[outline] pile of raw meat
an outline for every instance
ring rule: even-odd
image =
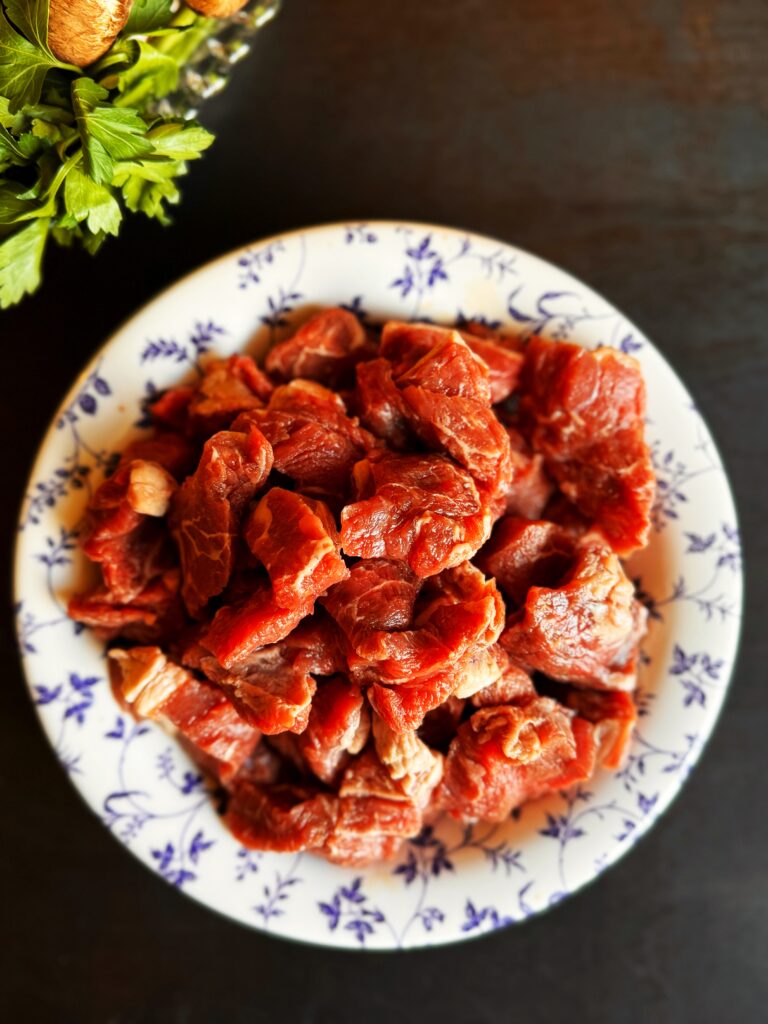
[[[633,728],[637,654],[647,617],[619,560],[646,545],[655,482],[643,433],[645,394],[637,363],[619,352],[532,338],[525,346],[472,323],[459,330],[390,321],[374,332],[343,309],[326,309],[269,352],[263,371],[247,355],[211,360],[197,384],[169,390],[152,406],[154,432],[125,449],[116,470],[91,497],[81,541],[84,553],[100,566],[102,583],[70,602],[69,614],[111,641],[110,666],[114,691],[137,716],[154,718],[175,734],[226,793],[225,823],[242,843],[261,850],[313,850],[340,864],[363,864],[391,856],[437,814],[499,822],[523,802],[588,778],[598,766],[619,767]]]

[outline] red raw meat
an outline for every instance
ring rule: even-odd
[[[437,708],[446,700],[452,696],[463,698],[482,690],[498,680],[508,664],[508,658],[498,644],[488,646],[473,644],[452,664],[426,676],[387,685],[375,680],[368,692],[369,700],[379,716],[396,732],[407,732],[420,727],[426,715]]]
[[[150,411],[153,422],[161,428],[167,428],[175,432],[185,432],[188,427],[188,413],[189,405],[195,392],[195,388],[190,386],[183,386],[167,390],[151,404]]]
[[[199,448],[188,438],[181,434],[170,430],[159,430],[149,436],[140,438],[130,443],[122,453],[120,462],[121,466],[136,459],[157,463],[171,474],[177,482],[181,482],[195,467],[199,458]]]
[[[412,440],[404,402],[399,390],[393,379],[391,363],[387,359],[378,358],[357,365],[357,383],[355,391],[355,408],[363,425],[375,435],[385,441],[390,448],[401,450],[407,448]]]
[[[379,350],[381,357],[385,358],[392,364],[394,373],[398,375],[412,366],[431,350],[444,337],[453,333],[451,329],[430,324],[412,323],[397,321],[387,321],[382,328]]]
[[[421,725],[418,730],[418,735],[430,747],[444,752],[455,735],[466,705],[466,700],[449,696],[443,703],[426,714]]]
[[[598,758],[602,766],[609,770],[617,770],[621,768],[626,758],[637,719],[637,709],[630,693],[622,692],[597,692],[580,689],[570,691],[566,697],[568,706],[576,710],[579,716],[593,723],[596,741],[598,746]]]
[[[359,754],[367,741],[370,730],[370,718],[361,689],[341,676],[336,676],[320,685],[313,699],[307,727],[298,739],[298,747],[307,766],[323,783],[334,785],[353,754]]]
[[[572,344],[533,338],[527,348],[522,383],[521,420],[535,451],[543,453],[547,467],[568,499],[599,527],[618,554],[625,556],[647,544],[655,485],[650,453],[644,438],[645,388],[638,363],[631,357],[608,348],[589,351]]]
[[[237,840],[245,846],[262,850],[289,852],[318,849],[324,846],[332,831],[338,815],[338,798],[332,794],[319,791],[316,787],[279,784],[266,787],[242,780],[234,786],[229,806],[225,815],[225,823]]]
[[[496,404],[506,400],[517,388],[523,363],[523,353],[506,347],[494,340],[475,337],[470,333],[462,330],[461,335],[475,356],[481,359],[488,369],[492,403]]]
[[[410,386],[401,391],[413,431],[430,447],[444,450],[482,485],[494,500],[498,494],[504,499],[511,483],[513,473],[508,435],[490,407],[476,400],[432,392],[420,387]]]
[[[572,568],[555,589],[535,586],[529,589],[523,610],[510,616],[501,642],[513,661],[526,669],[542,671],[556,680],[602,689],[633,690],[636,680],[635,658],[638,644],[645,631],[647,612],[634,598],[634,587],[625,574],[615,553],[600,543],[584,543],[576,554]]]
[[[594,727],[586,719],[576,716],[570,721],[575,744],[575,753],[572,759],[565,762],[556,774],[543,773],[538,780],[538,789],[532,788],[529,799],[534,799],[539,796],[557,790],[565,790],[577,783],[589,779],[594,773],[596,765],[597,751],[596,737]]]
[[[537,696],[536,689],[530,676],[522,669],[517,666],[510,664],[498,680],[473,693],[469,700],[475,708],[491,707],[514,703],[524,703]]]
[[[352,568],[348,578],[335,586],[322,602],[347,639],[352,651],[366,644],[371,633],[384,631],[389,632],[404,630],[410,626],[421,582],[405,563],[376,559],[358,561]]]
[[[545,790],[549,781],[558,779],[563,773],[565,765],[577,756],[577,747],[568,714],[559,704],[547,698],[535,698],[522,707],[509,705],[481,709],[460,726],[447,755],[443,782],[439,796],[439,805],[458,818],[503,821],[515,807]]]
[[[597,763],[616,771],[626,755],[637,715],[630,693],[647,618],[617,557],[645,542],[653,489],[648,450],[643,439],[644,392],[635,361],[609,350],[592,352],[535,338],[526,346],[477,323],[458,331],[427,324],[387,323],[380,342],[344,309],[319,312],[267,356],[278,387],[246,356],[211,360],[198,384],[166,391],[151,408],[156,430],[126,448],[114,476],[99,488],[89,506],[84,550],[102,565],[104,584],[70,602],[70,614],[104,636],[146,645],[110,653],[114,689],[125,708],[158,720],[227,791],[226,822],[238,840],[258,849],[312,852],[356,868],[391,856],[444,808],[459,820],[503,820],[517,805],[591,777]],[[548,676],[537,683],[550,697],[539,697],[529,672]],[[506,402],[521,387],[520,403]]]
[[[341,308],[329,308],[321,311],[304,323],[292,337],[275,345],[267,355],[265,363],[267,371],[282,380],[306,378],[334,387],[339,387],[351,380],[355,365],[376,355],[377,348],[369,339],[363,326],[353,314]]]
[[[474,559],[481,571],[494,577],[501,590],[517,605],[523,604],[531,586],[553,587],[565,574],[572,565],[574,557],[574,545],[571,539],[560,527],[549,521],[535,521],[509,516],[498,521],[494,527],[491,538]]]
[[[205,655],[203,644],[184,653],[185,663],[198,668],[212,681],[224,689],[244,719],[267,735],[274,735],[284,731],[302,732],[307,724],[312,699],[316,689],[315,680],[292,652],[281,644],[274,644],[262,647],[230,669],[224,668],[216,658]]]
[[[393,363],[393,378],[402,396],[404,412],[414,432],[430,447],[445,451],[472,474],[487,492],[489,503],[495,508],[508,488],[512,471],[509,438],[490,407],[491,397],[490,375],[484,362],[474,354],[458,332],[426,325],[391,323],[386,324],[382,333],[381,354]]]
[[[313,614],[304,618],[294,630],[281,642],[286,658],[313,675],[328,676],[347,671],[347,664],[342,637],[334,620],[321,607],[316,607]]]
[[[100,563],[105,584],[113,603],[127,604],[144,589],[151,579],[172,562],[167,541],[167,532],[160,520],[166,513],[177,482],[157,463],[134,459],[120,465],[114,474],[100,485],[89,501],[85,525],[80,538],[82,550],[93,561]]]
[[[127,701],[139,716],[155,719],[170,725],[189,741],[195,753],[211,760],[220,780],[225,783],[234,776],[253,752],[260,739],[260,733],[242,718],[221,689],[196,679],[186,670],[168,660],[159,647],[137,647],[127,650],[114,649],[109,652],[110,670]]]
[[[529,519],[547,518],[543,514],[554,490],[554,484],[546,472],[543,456],[532,451],[520,432],[512,426],[507,426],[506,430],[510,443],[511,476],[505,496],[505,513]]]
[[[272,588],[263,583],[255,587],[249,597],[237,604],[225,605],[217,611],[210,626],[204,633],[200,641],[203,646],[213,653],[224,668],[231,669],[248,661],[259,648],[276,643],[286,637],[312,609],[312,601],[297,604],[291,609],[281,608],[276,604]]]
[[[265,481],[272,467],[272,449],[262,434],[253,425],[248,432],[223,431],[215,434],[205,443],[198,468],[184,483],[174,498],[171,519],[171,529],[178,546],[182,565],[182,596],[191,615],[198,616],[209,599],[221,593],[229,581],[234,564],[237,538],[243,513],[247,505]]]
[[[459,331],[430,324],[414,324],[390,321],[384,327],[380,349],[381,354],[393,363],[398,372],[403,372],[448,338],[457,335],[464,341],[485,368],[490,400],[495,404],[504,400],[516,389],[522,366],[523,358],[521,354],[509,346],[508,342],[499,335],[476,324],[469,324]]]
[[[206,436],[218,431],[226,430],[239,413],[262,407],[269,399],[274,387],[268,377],[260,370],[249,356],[235,354],[226,359],[216,359],[207,363],[203,376],[194,391],[187,409],[189,429],[195,434]]]
[[[339,551],[339,537],[332,514],[325,503],[273,486],[253,510],[246,521],[244,536],[250,550],[266,568],[271,580],[275,602],[279,607],[290,608],[311,601],[348,575],[348,571]]]
[[[285,764],[282,758],[263,741],[254,748],[251,754],[244,762],[233,779],[228,780],[228,784],[233,788],[240,782],[252,783],[263,786],[272,785],[276,783],[288,781],[285,777],[287,773]]]
[[[374,710],[393,730],[409,732],[419,728],[422,724],[427,714],[441,706],[443,702],[451,697],[455,686],[453,666],[448,669],[411,682],[401,682],[396,685],[386,685],[375,682],[368,689],[368,698]]]
[[[395,791],[390,781],[391,796],[375,795],[380,785],[373,781],[365,763],[366,755],[354,759],[346,771],[337,797],[309,786],[274,785],[269,788],[243,782],[235,786],[225,820],[236,838],[245,845],[261,849],[288,851],[317,850],[337,863],[361,865],[395,852],[402,838],[415,835],[421,830],[422,811]],[[379,765],[379,774],[386,779],[386,774]]]
[[[337,394],[312,381],[296,380],[276,389],[266,410],[257,410],[238,418],[233,425],[234,429],[247,422],[255,423],[268,439],[274,450],[274,468],[294,480],[302,491],[325,495],[345,495],[348,491],[352,468],[356,462],[381,444],[347,414],[345,405]]]
[[[394,369],[394,379],[401,390],[413,386],[437,394],[474,400],[490,406],[491,398],[490,376],[487,366],[473,352],[458,332],[427,327],[422,329],[418,325],[409,327],[411,331],[420,331],[419,342],[415,347],[415,351],[423,351],[421,340],[427,336],[434,337],[434,343],[414,362],[409,361],[407,352],[403,362]]]
[[[345,832],[337,831],[331,836],[322,852],[329,861],[348,867],[363,867],[388,861],[394,858],[403,845],[404,838],[399,835],[366,834],[358,831],[349,830]],[[406,827],[409,835],[418,833],[411,831],[413,825],[409,823]]]
[[[101,586],[84,595],[77,595],[70,599],[68,606],[68,616],[92,628],[97,635],[105,639],[121,636],[141,643],[166,642],[179,634],[185,623],[183,609],[178,595],[180,582],[178,569],[167,569],[156,576],[144,588],[127,603],[116,600],[113,593]]]
[[[490,535],[491,518],[470,475],[443,456],[383,454],[357,463],[354,473],[357,501],[342,510],[342,547],[346,554],[365,558],[385,557],[406,561],[418,576],[429,576],[465,561],[474,554]]]
[[[423,583],[417,607],[412,606],[417,585],[405,566],[375,560],[354,565],[349,578],[333,588],[323,602],[346,636],[349,644],[348,660],[352,669],[372,670],[380,681],[408,681],[440,671],[455,663],[474,645],[489,646],[497,640],[503,627],[504,605],[494,584],[468,563],[447,570]],[[412,624],[405,621],[409,609],[414,609]],[[395,598],[391,605],[388,599],[390,593]]]

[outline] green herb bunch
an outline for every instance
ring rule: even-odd
[[[178,89],[181,70],[217,28],[217,22],[180,5],[178,0],[134,0],[126,25],[105,53],[85,70],[60,60],[49,45],[48,32],[51,0],[0,0],[0,307],[7,308],[40,286],[42,259],[49,240],[66,247],[77,243],[94,254],[109,236],[117,234],[126,211],[139,212],[168,224],[168,206],[179,202],[178,179],[212,142],[214,137],[197,123],[180,116],[161,116],[162,100]]]

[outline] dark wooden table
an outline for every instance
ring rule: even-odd
[[[740,667],[717,732],[679,801],[635,851],[595,884],[542,918],[467,945],[401,956],[344,954],[290,945],[235,926],[183,898],[142,868],[109,836],[69,787],[37,725],[22,683],[10,627],[3,633],[5,680],[0,735],[4,943],[0,964],[0,1011],[6,1020],[135,1024],[147,1022],[483,1022],[705,1022],[765,1020],[768,991],[768,904],[766,787],[768,547],[766,542],[768,238],[768,6],[761,0],[528,0],[286,1],[284,11],[203,118],[221,136],[211,153],[191,171],[172,230],[135,222],[96,259],[60,253],[48,262],[44,291],[0,319],[5,365],[1,418],[6,479],[2,514],[10,543],[16,507],[35,447],[66,385],[89,354],[133,309],[184,272],[234,246],[294,226],[336,219],[399,217],[450,223],[509,239],[563,266],[601,290],[650,334],[684,377],[716,434],[735,485],[746,542],[748,605]]]

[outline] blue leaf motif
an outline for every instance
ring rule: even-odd
[[[88,415],[94,415],[97,411],[98,406],[95,398],[86,392],[83,392],[78,399],[78,404],[81,410]]]
[[[161,872],[165,871],[173,860],[175,851],[173,843],[168,842],[163,850],[155,849],[151,850],[151,854],[154,859],[158,861],[158,868]]]
[[[658,798],[658,794],[648,797],[638,791],[637,801],[639,810],[644,814],[648,814],[653,808],[657,802]]]
[[[124,720],[120,715],[116,719],[116,723],[112,730],[106,733],[104,737],[119,740],[124,738],[125,734],[125,724]]]
[[[187,795],[191,793],[197,789],[202,787],[203,781],[203,776],[198,773],[194,773],[186,769],[183,774],[183,780],[181,788],[182,794]]]
[[[318,905],[322,913],[326,915],[329,919],[329,929],[332,931],[337,928],[341,914],[341,908],[340,901],[337,894],[332,903],[319,902]]]
[[[70,686],[77,692],[86,692],[90,695],[90,688],[92,687],[100,681],[98,677],[93,677],[81,678],[77,673],[71,673],[69,677]]]
[[[705,537],[699,535],[695,533],[687,532],[684,534],[688,538],[689,544],[686,553],[700,553],[709,550],[716,541],[716,534],[712,533]]]
[[[356,903],[361,903],[365,902],[366,897],[361,893],[362,877],[358,876],[353,881],[350,887],[341,887],[340,892],[341,896],[351,902]]]
[[[193,864],[197,864],[200,854],[214,846],[215,840],[209,840],[205,839],[202,831],[198,831],[191,841],[189,848],[189,856]]]
[[[57,700],[62,692],[62,686],[60,685],[50,688],[43,685],[39,685],[34,688],[36,692],[35,703],[40,706],[44,706]]]
[[[698,655],[687,656],[679,645],[675,645],[673,652],[673,664],[670,668],[670,673],[674,675],[681,675],[691,670],[696,664],[698,660]]]

